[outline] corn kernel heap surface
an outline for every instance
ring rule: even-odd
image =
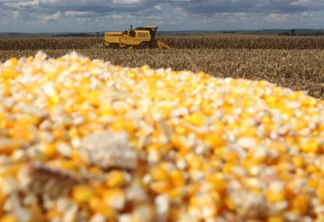
[[[149,67],[131,68],[116,66],[101,60],[92,60],[73,52],[57,59],[47,59],[46,54],[40,52],[34,57],[10,59],[0,65],[0,221],[89,221],[93,222],[116,221],[124,222],[175,221],[188,222],[209,221],[233,221],[237,222],[256,221],[280,222],[285,221],[324,221],[324,101],[310,97],[304,92],[295,92],[289,89],[278,87],[265,81],[255,81],[214,78],[202,72],[196,74],[189,71],[176,72],[170,69],[153,70]]]

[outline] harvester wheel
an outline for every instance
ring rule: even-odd
[[[149,43],[141,43],[139,47],[141,49],[149,49],[153,48],[151,44]]]
[[[117,43],[110,43],[109,46],[109,48],[115,49],[120,48],[119,44]]]

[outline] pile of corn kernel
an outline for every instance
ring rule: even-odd
[[[169,221],[188,222],[275,222],[324,221],[324,101],[310,97],[304,92],[278,87],[265,81],[253,81],[241,79],[215,78],[203,73],[184,71],[177,72],[170,69],[151,69],[147,66],[136,68],[125,68],[100,60],[92,60],[73,52],[56,59],[47,58],[46,54],[39,52],[34,57],[22,58],[11,58],[0,65],[0,222],[30,222],[34,221],[69,222],[89,221],[94,222],[116,221],[121,222],[165,222]]]

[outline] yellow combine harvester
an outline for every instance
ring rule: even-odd
[[[158,27],[159,26],[155,26],[137,27],[136,29],[132,29],[132,25],[131,28],[123,32],[105,32],[104,37],[104,45],[113,48],[138,48],[142,49],[147,48],[163,48],[170,49],[171,47],[159,40],[155,38]]]

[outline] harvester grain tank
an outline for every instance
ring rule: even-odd
[[[104,37],[104,45],[108,47],[115,48],[137,48],[141,49],[148,48],[161,48],[170,49],[171,47],[161,41],[156,39],[156,35],[158,27],[159,26],[152,26],[138,27],[134,30],[131,25],[131,28],[123,32],[105,32]]]

